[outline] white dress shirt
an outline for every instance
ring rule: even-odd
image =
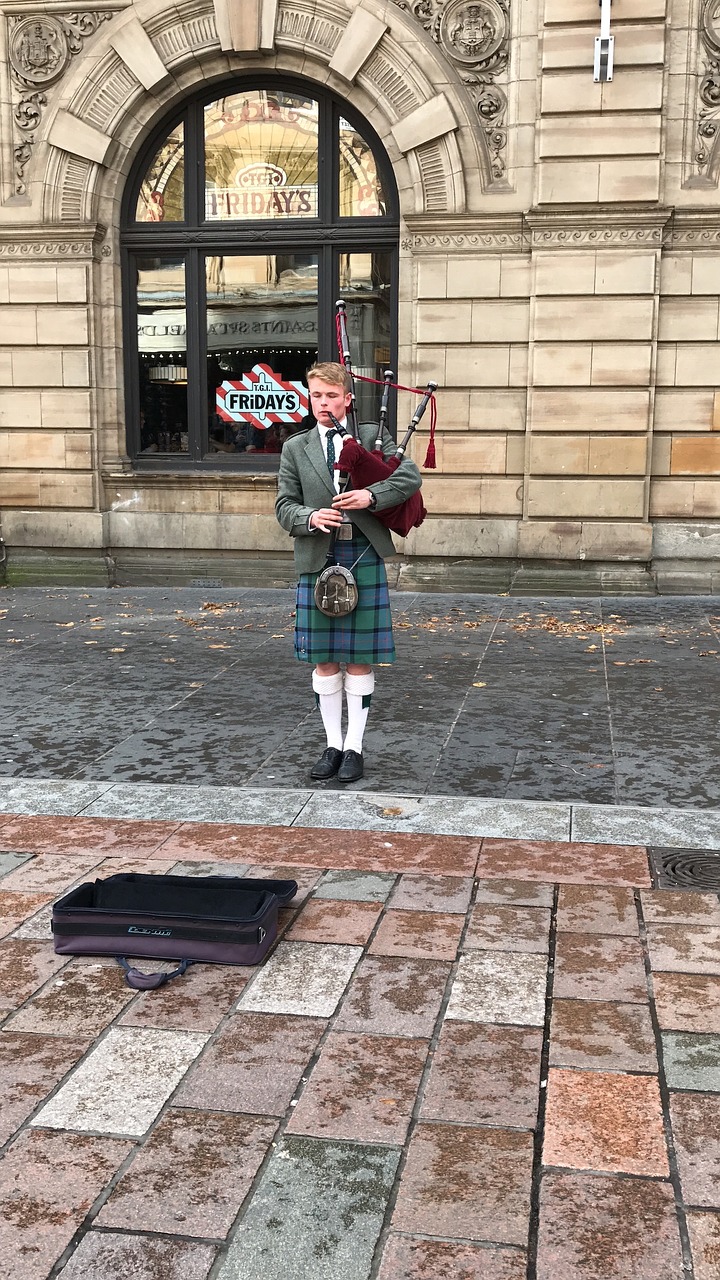
[[[327,436],[329,431],[335,431],[336,429],[322,424],[318,422],[317,427],[319,433],[324,455],[327,457]],[[333,440],[336,462],[339,457],[343,442],[343,437],[336,434]],[[341,479],[339,470],[335,470],[333,474],[334,485],[336,493],[340,493],[341,485]],[[338,419],[340,426],[346,429],[346,418]]]

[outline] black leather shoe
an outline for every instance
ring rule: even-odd
[[[342,751],[336,748],[328,747],[311,770],[310,777],[315,780],[324,780],[332,778],[336,775],[344,757]]]
[[[348,750],[342,753],[342,759],[337,774],[338,781],[345,782],[352,782],[360,779],[363,775],[363,755],[352,750]]]

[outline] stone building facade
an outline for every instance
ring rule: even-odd
[[[143,435],[152,406],[172,404],[173,391],[142,388],[186,372],[188,413],[207,431],[204,394],[191,386],[205,336],[190,339],[197,300],[187,272],[187,352],[147,353],[138,385],[135,286],[143,271],[206,251],[211,260],[202,288],[230,263],[272,261],[276,325],[281,258],[292,286],[305,290],[338,250],[340,276],[330,264],[310,303],[319,315],[354,255],[360,276],[371,252],[391,264],[380,290],[394,335],[375,332],[370,371],[394,355],[403,383],[439,382],[437,469],[424,474],[428,520],[400,545],[405,561],[439,583],[452,559],[528,574],[547,566],[673,589],[714,590],[720,559],[720,0],[613,0],[614,73],[608,82],[594,79],[592,59],[601,21],[598,0],[96,0],[72,11],[62,0],[4,0],[0,8],[0,522],[9,580],[138,581],[238,580],[258,562],[266,581],[282,580],[289,547],[273,516],[275,480],[272,462],[222,456],[179,420],[175,436]],[[180,227],[148,227],[131,202],[184,119],[185,175],[193,174],[195,102],[230,129],[226,101],[263,95],[277,113],[278,92],[352,131],[351,162],[362,139],[387,177],[382,226],[359,207],[328,214],[313,250],[314,211],[295,243],[289,202],[283,226],[237,212],[213,226],[208,204]],[[330,320],[309,320],[306,349],[331,357]],[[333,173],[328,132],[320,138],[320,169]],[[153,296],[177,311],[177,298],[155,279]],[[230,357],[231,378],[250,358],[242,345]],[[402,395],[398,407],[400,426],[409,416],[411,397]],[[414,444],[414,457],[424,458],[427,431]],[[357,287],[372,293],[375,265]],[[237,174],[221,188],[229,202]],[[317,175],[292,190],[310,192]],[[285,291],[282,316],[295,314]]]

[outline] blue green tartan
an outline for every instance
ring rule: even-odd
[[[336,663],[378,664],[393,663],[395,656],[388,586],[384,563],[364,535],[357,528],[352,540],[335,542],[335,562],[351,570],[358,586],[358,605],[352,613],[339,619],[330,619],[316,607],[313,594],[318,573],[300,575],[297,588],[295,651],[298,660],[314,663]]]

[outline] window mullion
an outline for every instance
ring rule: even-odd
[[[186,327],[188,383],[188,416],[190,431],[190,456],[195,461],[199,461],[205,452],[206,444],[207,416],[204,403],[205,387],[204,367],[205,335],[204,330],[205,302],[204,275],[204,258],[198,249],[192,248],[188,250],[186,262]]]

